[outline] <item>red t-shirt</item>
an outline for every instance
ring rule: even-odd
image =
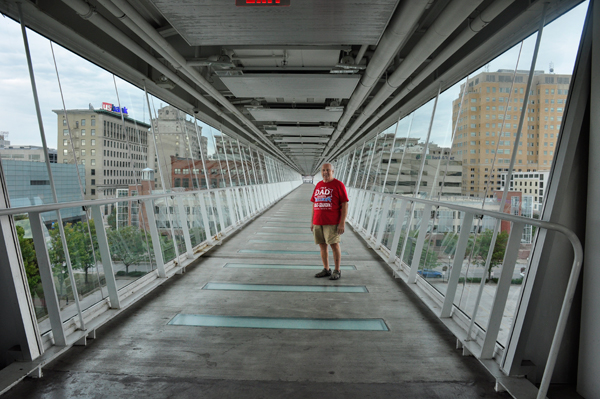
[[[318,182],[311,198],[313,205],[314,212],[313,223],[315,225],[336,225],[339,223],[341,215],[341,204],[349,201],[345,186],[342,182],[336,179],[326,183],[322,181]]]

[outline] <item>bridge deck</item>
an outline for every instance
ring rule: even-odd
[[[304,184],[230,239],[204,256],[183,275],[175,277],[100,330],[97,338],[84,347],[75,347],[44,370],[44,378],[26,380],[7,393],[5,398],[50,397],[98,397],[259,398],[277,397],[300,398],[414,398],[504,398],[509,396],[493,392],[493,382],[474,358],[464,357],[455,348],[455,339],[403,284],[391,277],[389,268],[349,229],[342,239],[342,265],[349,267],[338,281],[313,278],[317,271],[293,266],[320,266],[320,259],[309,230],[311,185]],[[321,319],[382,319],[390,331],[380,331],[186,326],[168,324],[178,314],[264,317],[270,322],[283,322],[280,318]],[[280,285],[320,287],[339,286],[365,286],[368,292],[323,292],[289,291]],[[208,282],[269,285],[253,289],[277,289],[273,291],[225,290],[221,288],[244,289],[216,285],[210,290],[202,289]],[[240,322],[261,323],[265,320],[235,318]],[[259,265],[284,265],[273,268]]]

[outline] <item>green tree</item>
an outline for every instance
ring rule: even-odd
[[[24,238],[25,232],[24,228],[20,226],[16,226],[16,229],[24,265],[31,293],[34,294],[38,285],[41,282],[35,249],[32,239]]]
[[[50,244],[48,250],[50,261],[52,265],[52,272],[58,282],[58,286],[59,290],[58,295],[63,297],[65,294],[64,290],[65,286],[65,282],[68,277],[68,270],[66,266],[66,262],[59,229],[57,226],[49,230],[50,240]],[[67,229],[65,229],[65,235],[68,243]]]
[[[502,231],[498,233],[496,241],[489,266],[487,270],[488,276],[489,280],[491,277],[492,268],[501,264],[502,264],[509,236],[508,232]],[[493,230],[487,230],[481,233],[480,233],[477,239],[476,251],[475,255],[479,257],[482,265],[484,264],[487,258],[493,235]]]
[[[108,231],[107,235],[113,260],[122,262],[126,268],[126,274],[129,273],[128,267],[147,259],[148,251],[143,231],[134,226],[128,226],[117,230],[112,229]]]
[[[116,229],[116,209],[117,208],[113,207],[111,212],[107,217],[107,222],[108,224],[113,230]]]

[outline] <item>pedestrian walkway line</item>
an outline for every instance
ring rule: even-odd
[[[320,270],[324,267],[320,265],[301,265],[267,264],[261,264],[239,263],[227,263],[222,267],[227,268],[232,268],[265,269],[289,269],[312,270]],[[357,270],[356,265],[341,265],[341,270]]]
[[[379,318],[371,319],[328,319],[306,318],[285,318],[263,317],[235,316],[209,315],[183,314],[178,314],[169,321],[168,325],[181,326],[216,327],[251,328],[274,329],[293,329],[316,330],[337,330],[360,331],[390,331],[384,320]]]
[[[312,254],[310,255],[316,254],[320,254],[320,251],[308,251],[286,250],[262,250],[246,249],[245,249],[238,250],[238,253],[244,253],[267,254],[271,253],[276,254]],[[349,255],[349,253],[345,251],[342,251],[341,254],[344,255]]]
[[[241,291],[256,291],[279,292],[300,292],[323,293],[367,293],[369,292],[366,286],[353,286],[335,285],[331,286],[319,285],[291,285],[269,284],[255,284],[233,283],[223,283],[209,282],[202,287],[203,290],[218,290]]]

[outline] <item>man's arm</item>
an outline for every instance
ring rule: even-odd
[[[338,226],[338,234],[343,234],[345,230],[345,224],[348,211],[348,202],[343,202],[341,205],[341,215],[340,220]]]

